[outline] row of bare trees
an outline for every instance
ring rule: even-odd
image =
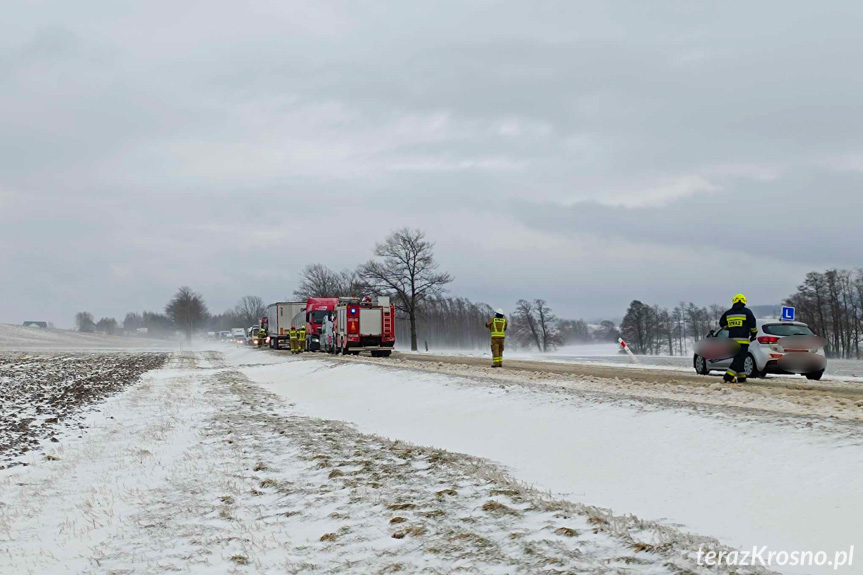
[[[147,335],[153,337],[166,337],[177,331],[181,331],[189,342],[193,332],[203,327],[211,316],[202,296],[190,288],[183,285],[166,305],[164,315],[146,311],[141,314],[132,311],[126,315],[122,328],[124,332],[133,332],[145,327]],[[96,332],[112,335],[120,331],[118,324],[114,318],[104,318],[98,322],[94,323],[92,314],[88,312],[78,312],[75,317],[76,328],[81,332],[90,333]]]
[[[714,305],[707,307],[699,307],[692,303],[681,302],[674,308],[670,310],[657,305],[650,306],[638,300],[633,300],[630,305],[620,327],[621,336],[635,353],[652,354],[687,355],[690,349],[690,342],[699,340],[714,327],[725,310],[722,306]]]
[[[863,334],[863,268],[854,271],[834,269],[823,272],[810,272],[794,294],[789,297],[785,303],[796,308],[798,319],[808,324],[814,332],[828,340],[826,351],[831,357],[852,358],[860,358],[860,341]]]
[[[489,344],[489,331],[484,325],[495,312],[487,304],[472,302],[466,298],[437,296],[425,300],[418,310],[417,339],[427,349],[486,349]],[[408,316],[400,310],[397,314],[396,329],[396,341],[408,341],[412,335]]]
[[[118,330],[118,325],[116,319],[109,317],[103,317],[97,323],[91,313],[86,312],[78,312],[75,317],[75,324],[78,331],[85,333],[99,333],[109,335],[115,334]]]

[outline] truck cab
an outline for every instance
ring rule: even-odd
[[[326,321],[332,320],[334,311],[339,302],[339,298],[309,298],[306,303],[305,316],[307,347],[308,351],[319,351],[322,347],[321,341],[322,327]]]

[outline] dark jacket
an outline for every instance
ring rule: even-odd
[[[756,335],[758,331],[756,320],[753,313],[742,303],[738,302],[733,305],[731,309],[724,313],[720,320],[720,328],[729,330],[729,338],[739,341],[741,343],[748,343],[752,337]]]

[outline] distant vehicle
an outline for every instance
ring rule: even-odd
[[[260,325],[254,325],[247,328],[247,335],[244,341],[244,343],[254,347],[258,347],[264,344],[265,338],[261,338],[259,334],[260,330]]]
[[[267,306],[267,325],[270,347],[274,349],[290,348],[290,330],[293,318],[298,314],[303,313],[306,307],[306,302],[277,302]]]
[[[235,343],[241,344],[245,343],[246,335],[246,331],[242,328],[231,328],[231,334],[232,338]]]
[[[221,341],[226,342],[231,340],[232,336],[232,332],[230,331],[221,331],[218,333],[218,337],[219,341]]]
[[[373,357],[389,357],[395,344],[395,310],[388,297],[379,297],[373,301],[369,296],[364,298],[340,298],[338,306],[336,306],[333,323],[333,346],[332,353],[347,355],[348,354],[358,355],[361,351],[369,351]]]
[[[48,323],[43,321],[24,321],[23,324],[24,327],[35,327],[45,329],[49,328],[48,327]]]
[[[749,353],[744,364],[744,372],[748,378],[757,378],[769,373],[785,374],[798,373],[812,380],[820,380],[823,375],[826,364],[824,348],[818,345],[823,343],[805,323],[793,321],[769,320],[757,320],[758,332],[755,340],[749,344]],[[697,373],[704,375],[716,370],[725,370],[730,367],[732,359],[708,360],[695,353],[693,360],[693,365]],[[729,338],[728,329],[709,333],[708,338]],[[798,365],[809,365],[811,370],[797,369]],[[802,348],[794,344],[802,341]],[[787,371],[793,366],[795,371]],[[795,346],[786,349],[785,345]]]

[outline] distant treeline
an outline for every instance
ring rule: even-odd
[[[819,335],[827,339],[828,345],[826,349],[829,356],[844,358],[860,358],[860,341],[863,334],[863,268],[854,271],[834,269],[823,272],[810,272],[794,294],[786,300],[786,304],[796,307],[798,319],[806,323]]]
[[[681,302],[673,310],[656,305],[651,306],[635,299],[630,305],[620,327],[621,335],[633,352],[641,354],[652,354],[685,355],[689,353],[689,340],[698,341],[717,325],[726,308],[718,305],[699,307],[692,303]]]
[[[810,272],[794,294],[783,303],[797,308],[797,320],[807,323],[815,333],[827,339],[828,343],[826,350],[827,356],[845,358],[860,358],[860,341],[863,334],[863,270],[834,270],[823,272]],[[622,336],[636,353],[685,355],[691,352],[689,344],[702,338],[712,329],[717,328],[719,318],[730,306],[712,305],[708,307],[699,307],[691,303],[681,303],[672,309],[648,305],[635,299],[630,305],[621,324]],[[780,310],[775,306],[750,306],[755,312],[763,310],[773,316]]]
[[[476,303],[462,297],[437,297],[426,301],[419,312],[418,339],[421,349],[437,350],[446,349],[484,349],[488,347],[490,334],[485,324],[495,313],[492,307],[484,303]],[[552,312],[543,299],[518,301],[515,311],[506,313],[509,320],[508,335],[509,346],[527,350],[550,351],[559,346],[580,343],[616,341],[620,334],[613,322],[605,321],[598,326],[590,326],[583,320],[559,320]],[[410,325],[404,317],[397,316],[397,342],[408,342]]]

